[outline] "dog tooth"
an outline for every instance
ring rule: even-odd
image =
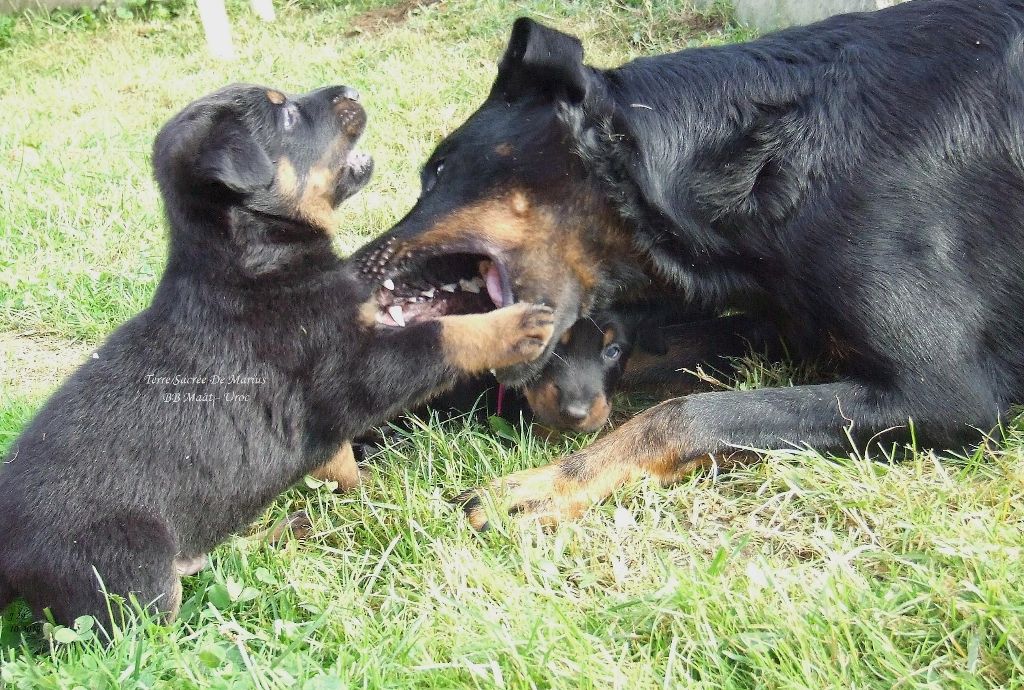
[[[453,283],[449,284],[441,285],[440,289],[446,292],[453,293],[457,291],[458,286]]]
[[[400,327],[405,327],[406,323],[401,305],[394,305],[388,308],[388,313]]]
[[[435,288],[431,288],[427,290],[421,291],[420,295],[428,299],[433,299],[435,292]]]
[[[474,280],[459,279],[459,286],[464,290],[473,293],[479,293],[482,286],[478,285]]]
[[[383,281],[383,286],[390,291],[395,291],[395,284],[393,280],[389,278]]]

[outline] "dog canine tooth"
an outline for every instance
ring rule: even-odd
[[[383,287],[390,291],[395,291],[395,284],[393,280],[389,278],[383,281]]]
[[[406,323],[401,305],[396,304],[388,308],[388,313],[400,327],[405,327]]]
[[[454,282],[449,284],[441,285],[440,289],[445,292],[454,293],[459,288]]]

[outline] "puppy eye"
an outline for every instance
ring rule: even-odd
[[[291,131],[297,123],[299,119],[299,115],[297,107],[293,104],[287,104],[282,109],[282,126],[287,131]]]
[[[434,187],[439,176],[445,167],[445,159],[442,158],[436,161],[430,169],[425,172],[423,183],[423,192],[425,193],[431,191]]]
[[[616,344],[611,344],[604,350],[603,355],[604,358],[610,361],[617,361],[620,357],[622,353],[622,348]]]

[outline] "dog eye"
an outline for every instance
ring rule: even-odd
[[[445,160],[442,158],[435,162],[430,170],[425,174],[423,182],[423,189],[424,193],[431,191],[435,185],[439,176],[444,169],[445,165]]]
[[[619,359],[622,353],[622,350],[620,346],[616,344],[611,344],[604,350],[603,354],[604,358],[610,361],[615,361]]]
[[[287,104],[282,109],[282,125],[285,130],[288,131],[294,128],[298,121],[299,115],[297,107],[293,104]]]

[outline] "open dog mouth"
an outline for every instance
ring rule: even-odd
[[[377,324],[393,327],[402,327],[418,321],[449,315],[481,313],[512,304],[515,300],[511,290],[506,269],[501,262],[485,254],[455,253],[432,256],[412,266],[405,266],[399,274],[383,279],[375,294],[379,308],[376,318]]]

